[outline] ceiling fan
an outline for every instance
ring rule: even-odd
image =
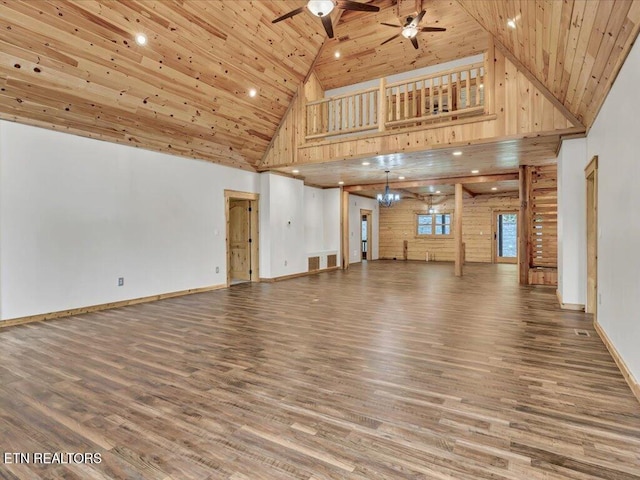
[[[418,49],[417,33],[422,32],[441,32],[446,31],[446,28],[436,27],[425,27],[419,28],[418,25],[427,11],[423,10],[415,17],[407,16],[404,26],[385,23],[381,23],[383,25],[395,28],[402,28],[401,32],[384,41],[381,45],[383,45],[393,40],[401,35],[410,40],[415,49]]]
[[[368,4],[364,4],[349,0],[308,0],[306,7],[313,15],[319,17],[329,38],[333,38],[334,36],[330,14],[335,7],[345,10],[363,11],[372,12],[378,12],[381,8]],[[272,23],[276,23],[296,15],[304,11],[305,6],[303,6],[273,20]]]

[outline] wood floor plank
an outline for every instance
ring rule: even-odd
[[[594,331],[589,314],[560,310],[552,289],[519,286],[515,266],[468,264],[463,278],[454,276],[450,264],[378,261],[339,271],[274,283],[252,284],[56,320],[0,329],[0,447],[17,452],[100,452],[102,463],[73,465],[0,464],[0,479],[75,479],[372,480],[376,479],[509,480],[640,480],[640,408],[605,346]],[[588,330],[590,337],[576,336],[575,329]]]

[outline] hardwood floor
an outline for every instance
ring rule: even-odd
[[[455,278],[450,264],[379,261],[338,271],[276,283],[244,284],[227,289],[40,323],[0,329],[0,452],[100,452],[100,464],[35,465],[0,462],[0,479],[217,479],[240,480],[287,479],[453,479],[457,480],[500,479],[640,479],[640,407],[585,314],[559,310],[553,289],[518,286],[515,265],[467,265],[463,278]],[[591,337],[577,336],[573,329],[587,329]]]

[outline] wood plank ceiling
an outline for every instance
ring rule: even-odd
[[[399,18],[396,0],[379,0],[374,3],[382,9],[376,14],[349,11],[343,14],[336,29],[335,39],[327,41],[320,54],[314,71],[325,90],[331,89],[389,75],[416,69],[478,54],[484,52],[487,47],[488,35],[485,29],[470,15],[455,2],[442,0],[423,0],[422,6],[427,12],[420,25],[448,28],[446,32],[422,33],[417,36],[420,48],[416,50],[407,39],[399,37],[384,45],[380,44],[401,31],[379,24],[383,22],[393,24],[404,24],[405,17]],[[336,59],[335,52],[340,52],[340,57]]]
[[[366,159],[352,159],[328,163],[302,164],[275,169],[278,171],[304,179],[306,183],[322,187],[337,187],[341,181],[346,185],[361,185],[374,184],[385,180],[385,170],[391,170],[389,178],[390,182],[401,180],[413,181],[417,179],[432,178],[461,177],[473,175],[487,175],[517,172],[519,164],[536,165],[554,163],[559,137],[555,136],[533,137],[494,143],[468,145],[464,147],[456,147],[432,149],[427,151],[388,155],[381,155]],[[461,152],[463,155],[455,155],[454,152]]]
[[[588,128],[591,126],[624,60],[640,29],[640,0],[458,0],[459,4],[475,18],[486,29],[574,115]],[[507,25],[508,19],[514,20],[514,29]]]
[[[187,1],[175,2],[138,0],[118,1],[9,1],[1,2],[0,15],[0,117],[78,134],[216,162],[240,168],[251,168],[262,156],[298,86],[309,70],[325,37],[321,24],[310,15],[302,15],[294,22],[272,25],[271,20],[283,12],[300,6],[298,0],[249,2],[243,1]],[[140,46],[133,39],[139,31],[148,37],[148,45]],[[257,97],[249,98],[248,90],[257,89]]]
[[[318,19],[306,12],[274,25],[271,20],[304,4],[304,0],[206,1],[116,0],[32,1],[4,0],[0,9],[0,118],[253,170],[265,151],[298,87],[312,67],[326,89],[479,53],[486,48],[489,33],[587,127],[591,125],[638,31],[640,23],[640,0],[423,0],[422,5],[427,11],[423,24],[447,27],[447,33],[421,33],[419,51],[400,37],[381,47],[380,43],[395,33],[379,22],[398,23],[397,0],[363,0],[382,7],[379,13],[344,12],[335,26],[336,38],[325,42],[326,35]],[[138,31],[147,34],[148,44],[140,47],[133,39]],[[311,183],[337,183],[337,175]],[[505,26],[508,18],[516,19],[516,30]],[[416,175],[429,175],[416,163]],[[258,90],[255,99],[248,96],[250,87]],[[335,49],[340,49],[341,59],[334,58]],[[357,182],[367,180],[366,176],[352,179]],[[403,16],[408,0],[403,0]]]

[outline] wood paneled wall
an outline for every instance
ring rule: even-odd
[[[300,86],[287,112],[283,118],[279,127],[264,155],[261,164],[272,165],[282,163],[297,163],[297,147],[304,142],[306,126],[306,102],[317,100],[323,98],[324,92],[315,74],[312,73],[306,83]]]
[[[390,209],[380,208],[380,246],[380,258],[391,258],[403,259],[403,242],[408,240],[408,260],[425,260],[428,251],[433,261],[454,261],[455,240],[453,236],[438,238],[433,236],[416,238],[416,212],[428,212],[428,202],[414,199],[404,199]],[[507,195],[484,195],[464,199],[463,208],[463,241],[465,245],[465,260],[472,262],[492,262],[492,236],[494,212],[500,210],[517,210],[519,205],[518,194],[515,192]],[[454,213],[454,197],[450,196],[434,206],[439,213]]]

